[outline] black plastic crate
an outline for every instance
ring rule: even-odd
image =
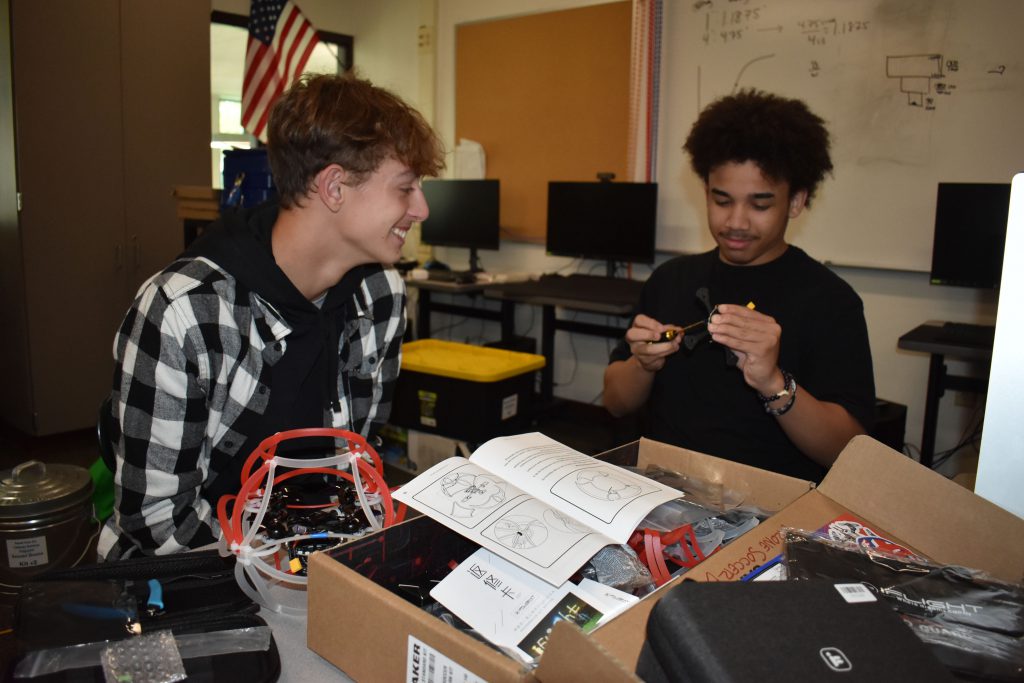
[[[397,383],[390,421],[394,425],[479,444],[493,437],[526,431],[529,427],[534,394],[535,372],[545,364],[542,356],[431,339],[404,344],[402,367]]]

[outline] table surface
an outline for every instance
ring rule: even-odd
[[[483,290],[488,287],[494,286],[494,283],[459,283],[451,281],[406,278],[405,281],[407,286],[429,291],[457,294],[462,294],[478,292]]]
[[[898,341],[898,348],[940,355],[947,355],[951,357],[967,360],[990,360],[992,356],[992,345],[967,345],[949,342],[941,337],[943,323],[939,321],[928,321],[901,336]]]
[[[631,314],[635,306],[635,302],[626,303],[606,301],[590,297],[568,297],[563,294],[558,295],[544,292],[541,280],[478,283],[460,283],[436,280],[418,280],[406,278],[407,286],[434,292],[454,294],[468,294],[482,292],[488,298],[513,301],[526,304],[548,305],[595,313],[622,316]],[[634,285],[635,281],[623,280],[623,287]]]
[[[279,651],[282,665],[279,683],[302,683],[326,681],[351,682],[352,678],[308,648],[306,644],[306,632],[307,620],[305,615],[299,616],[277,613],[264,608],[260,610],[260,615],[272,629]]]

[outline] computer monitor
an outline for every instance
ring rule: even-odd
[[[936,285],[950,285],[990,289],[997,288],[1000,280],[1009,207],[1010,183],[938,183],[936,212],[930,282]]]
[[[608,181],[588,182],[551,181],[548,186],[546,250],[552,255],[604,260],[608,262],[609,276],[614,275],[614,263],[618,261],[651,264],[655,261],[657,183],[612,182]]]
[[[495,179],[434,179],[423,181],[422,187],[429,209],[429,217],[422,223],[421,242],[433,246],[461,247],[470,249],[470,272],[481,271],[477,249],[499,249],[499,205],[500,196],[499,181]]]

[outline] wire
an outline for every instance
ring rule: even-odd
[[[451,341],[452,334],[450,333],[456,328],[470,320],[468,317],[462,317],[458,318],[454,316],[449,316],[449,324],[435,329],[431,331],[431,338],[442,338],[441,335],[445,334],[444,339]]]
[[[933,456],[932,469],[936,469],[942,466],[954,455],[965,447],[979,444],[981,440],[983,425],[983,418],[984,412],[983,405],[978,405],[975,409],[961,435],[960,439],[956,445]]]
[[[565,381],[555,381],[553,385],[560,387],[570,385],[574,381],[578,367],[578,358],[575,346],[573,333],[569,331],[568,336],[573,364],[569,379]],[[573,322],[577,320],[578,315],[574,312],[572,318]]]
[[[530,315],[529,323],[526,330],[522,334],[517,336],[530,336],[531,332],[533,331],[536,320],[536,306],[532,305],[528,307]]]
[[[557,273],[561,273],[565,271],[578,272],[583,263],[582,257],[574,257],[566,264],[559,268],[554,271]]]

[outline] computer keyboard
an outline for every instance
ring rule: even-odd
[[[438,270],[427,270],[427,278],[428,280],[444,282],[450,282],[454,281],[454,275],[452,271],[448,270]]]
[[[586,301],[597,301],[619,305],[633,305],[637,303],[643,285],[642,281],[583,274],[576,273],[566,276],[555,274],[546,274],[534,281],[517,283],[509,286],[519,295]]]
[[[433,269],[435,270],[427,270],[427,279],[431,281],[456,283],[459,284],[466,284],[476,282],[473,273],[466,271],[457,271]]]
[[[971,347],[991,347],[994,341],[994,326],[955,322],[944,322],[935,338],[939,342]]]

